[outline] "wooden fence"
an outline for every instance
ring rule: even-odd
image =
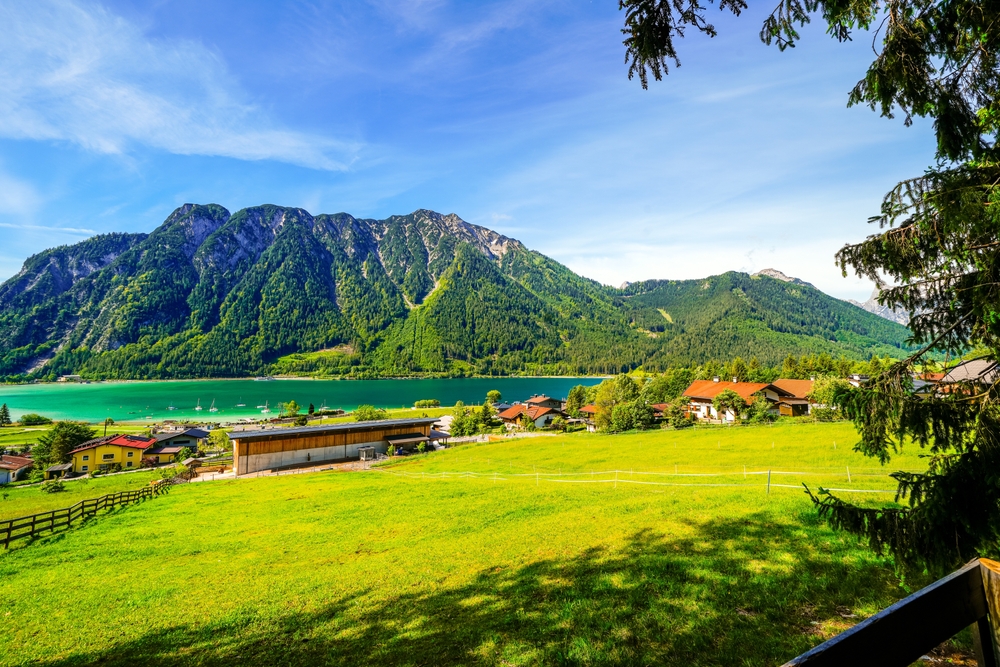
[[[124,491],[95,498],[82,500],[70,507],[12,519],[0,521],[0,540],[6,550],[14,540],[33,538],[44,532],[66,527],[94,515],[99,511],[121,505],[125,505],[158,495],[166,490],[167,484],[160,483],[132,491]]]
[[[824,643],[788,662],[784,667],[870,666],[889,667],[911,665],[922,656],[971,625],[979,667],[998,667],[997,648],[1000,637],[1000,562],[977,558],[959,570],[913,594]]]

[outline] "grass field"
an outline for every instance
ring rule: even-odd
[[[465,446],[406,461],[382,471],[310,474],[185,485],[150,501],[113,511],[70,531],[0,554],[0,580],[11,593],[0,600],[0,664],[206,665],[449,664],[522,665],[777,665],[905,595],[888,561],[822,524],[802,490],[777,485],[779,467],[788,486],[804,481],[861,489],[891,488],[883,470],[849,449],[856,437],[847,425],[803,425],[659,432],[619,436],[574,435]],[[643,472],[658,485],[612,481],[613,470]],[[910,451],[889,469],[920,467],[916,452]],[[771,493],[754,473],[771,467]]]
[[[0,447],[11,447],[37,443],[38,437],[50,430],[51,426],[37,426],[25,427],[14,425],[0,428]],[[110,433],[140,433],[148,430],[149,426],[137,423],[118,423],[108,428]],[[90,424],[98,435],[103,435],[103,425]]]
[[[0,487],[0,519],[9,519],[71,506],[80,500],[127,490],[134,490],[148,485],[150,481],[160,478],[160,471],[149,471],[69,480],[64,483],[64,491],[56,493],[45,493],[38,485],[5,487]]]

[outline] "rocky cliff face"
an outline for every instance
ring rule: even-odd
[[[159,344],[163,349],[151,355],[150,373],[162,375],[166,359],[198,364],[211,357],[207,349],[224,350],[235,359],[224,368],[255,368],[281,353],[358,343],[361,349],[431,294],[463,245],[472,248],[498,267],[512,251],[527,252],[519,242],[452,216],[425,210],[381,220],[355,218],[347,213],[314,216],[302,209],[265,205],[230,213],[221,206],[187,204],[177,209],[150,235],[106,235],[31,257],[19,273],[0,287],[0,356],[7,356],[1,372],[17,372],[53,356],[53,351],[86,350],[86,356],[125,349],[128,357]],[[130,375],[132,371],[111,368],[110,373]],[[133,369],[134,358],[124,365]]]
[[[880,294],[880,290],[876,287],[869,298],[864,302],[860,302],[853,300],[847,300],[851,303],[867,311],[885,319],[895,322],[904,326],[908,326],[910,317],[906,311],[893,309],[878,303],[878,298]]]

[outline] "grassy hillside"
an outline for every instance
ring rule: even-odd
[[[765,365],[777,365],[788,354],[798,355],[826,353],[833,357],[863,358],[873,353],[899,358],[907,348],[909,332],[906,328],[827,295],[810,286],[786,282],[765,276],[729,272],[699,280],[675,281],[650,281],[630,285],[624,290],[634,326],[663,342],[654,358],[661,364],[693,364],[707,359],[756,358]]]
[[[851,488],[878,488],[888,483],[883,471],[850,450],[854,432],[845,424],[667,431],[612,437],[585,434],[458,447],[381,472],[317,474],[198,484],[175,488],[169,495],[101,517],[78,529],[0,554],[0,580],[17,592],[0,600],[0,663],[208,665],[432,664],[775,665],[905,595],[893,576],[890,564],[820,523],[801,490],[775,486],[768,495],[759,476],[742,481],[742,466],[783,470],[782,482],[846,484],[846,466],[852,467]],[[723,487],[717,478],[661,476],[654,481],[700,485],[661,486],[619,483],[568,483],[553,481],[589,478],[589,469],[673,472],[676,464],[681,472],[729,472]],[[549,479],[540,474],[561,469],[585,475]],[[478,477],[434,477],[440,471],[485,473]],[[897,461],[903,468],[919,464],[914,451]]]

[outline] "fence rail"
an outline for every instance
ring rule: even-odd
[[[960,569],[893,605],[824,643],[788,662],[782,667],[833,667],[850,666],[906,667],[965,627],[972,626],[978,664],[982,667],[997,667],[996,639],[1000,630],[1000,563],[984,559],[976,559]]]
[[[0,540],[6,550],[13,541],[35,537],[44,532],[70,527],[74,522],[78,522],[94,515],[101,510],[129,504],[164,493],[169,484],[159,483],[136,490],[119,492],[81,501],[69,507],[12,519],[0,521]]]

